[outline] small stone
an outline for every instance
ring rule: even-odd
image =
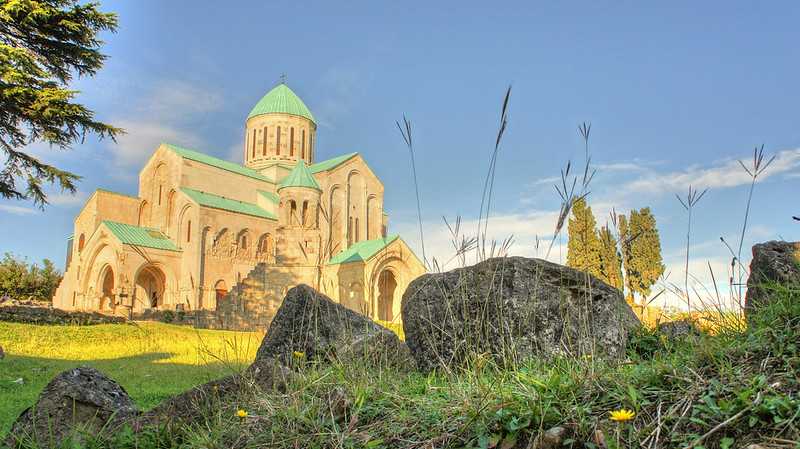
[[[549,429],[538,437],[533,447],[537,449],[554,449],[562,446],[563,441],[568,431],[563,427],[557,426]]]
[[[597,429],[594,433],[593,440],[594,438],[594,443],[597,447],[604,448],[606,447],[605,435],[601,430]]]
[[[12,383],[20,385],[23,385],[24,383],[24,382],[23,378],[17,378],[16,380],[12,381]]]
[[[336,387],[330,393],[329,391],[327,400],[331,415],[333,416],[334,420],[338,422],[345,418],[346,413],[350,407],[351,402],[345,390],[340,387]]]

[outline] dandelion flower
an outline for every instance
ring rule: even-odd
[[[294,351],[293,354],[294,357],[298,359],[304,358],[305,357],[305,353],[300,351]]]
[[[635,415],[634,411],[626,409],[618,409],[620,410],[615,410],[611,412],[610,420],[617,422],[625,422],[633,419]]]
[[[242,409],[239,409],[237,412],[237,416],[240,418],[244,419],[245,418],[248,416],[248,412]]]

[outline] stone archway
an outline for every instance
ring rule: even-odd
[[[116,306],[114,292],[114,274],[113,269],[108,265],[101,273],[97,290],[100,294],[99,305],[99,310],[104,311],[109,310],[113,310]]]
[[[145,308],[159,308],[163,306],[165,301],[166,285],[166,277],[163,271],[159,268],[153,265],[148,265],[139,270],[135,282],[135,299],[139,306]]]
[[[388,269],[384,269],[378,277],[378,281],[377,290],[378,294],[377,309],[377,316],[379,320],[386,321],[392,321],[394,317],[393,309],[395,296],[398,284],[394,273]]]
[[[228,291],[227,286],[224,280],[220,280],[216,282],[214,287],[216,298],[217,305],[219,305],[220,301],[227,295]]]

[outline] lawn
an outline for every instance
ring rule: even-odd
[[[96,368],[120,383],[140,408],[147,409],[170,396],[212,379],[222,377],[244,367],[252,361],[263,337],[263,333],[252,333],[193,329],[189,327],[150,322],[142,322],[133,324],[85,326],[41,326],[12,323],[0,323],[0,342],[7,356],[0,361],[0,435],[5,434],[20,412],[34,403],[42,388],[59,372],[74,367],[84,365]]]

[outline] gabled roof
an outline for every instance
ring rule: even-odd
[[[313,164],[309,168],[310,172],[315,174],[319,172],[330,170],[338,166],[354,157],[359,154],[356,152],[343,155]]]
[[[143,247],[173,251],[180,251],[172,240],[166,235],[157,229],[141,227],[112,221],[106,220],[101,222],[112,232],[112,234],[124,244]]]
[[[251,169],[235,163],[214,157],[209,155],[168,143],[163,143],[163,145],[180,156],[187,159],[198,162],[231,172],[269,183],[274,183],[274,181],[266,177]]]
[[[304,117],[316,123],[314,118],[310,111],[301,99],[285,84],[282,83],[272,89],[265,95],[261,99],[254,107],[248,116],[248,119],[259,115],[271,113],[284,113]]]
[[[284,188],[291,187],[302,187],[315,189],[321,191],[321,188],[306,165],[304,160],[300,159],[298,162],[289,174],[282,180],[277,189],[279,191]]]
[[[240,201],[184,187],[180,190],[187,195],[193,200],[202,206],[263,218],[277,220],[277,217],[272,213],[262,208],[255,204]]]
[[[331,258],[328,264],[332,265],[360,261],[367,261],[379,252],[398,239],[398,235],[358,242],[351,245],[346,249]]]

